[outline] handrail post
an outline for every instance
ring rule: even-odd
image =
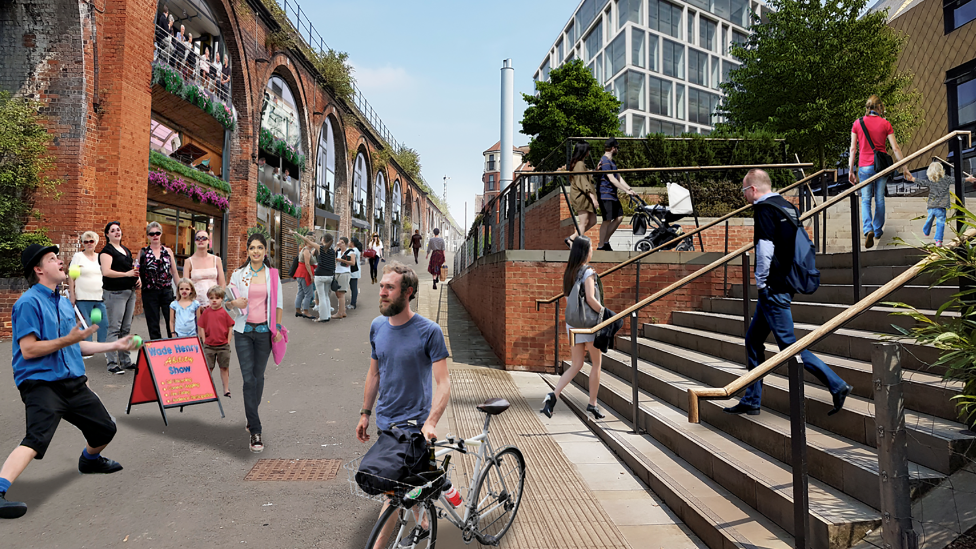
[[[820,240],[819,236],[820,232],[820,215],[813,216],[813,240],[815,248],[815,253],[820,253],[819,244],[820,244]],[[807,193],[808,205],[809,208],[812,208],[814,200],[812,189],[809,189],[810,193]]]
[[[635,310],[631,315],[631,356],[632,378],[632,393],[633,431],[636,435],[642,433],[638,423],[639,417],[639,412],[638,363],[638,351],[637,336],[638,314]]]
[[[528,177],[522,177],[520,182],[518,194],[519,194],[519,250],[525,250],[525,200],[526,188]]]
[[[955,186],[955,192],[958,198],[960,206],[965,206],[965,192],[963,178],[962,148],[961,144],[962,138],[960,135],[955,138],[950,140],[950,151],[953,156],[953,171]],[[957,231],[961,233],[963,230],[963,220],[962,216],[957,216]]]
[[[835,169],[828,178],[827,174],[822,175],[822,181],[821,190],[823,203],[826,203],[828,199],[828,192],[829,190],[828,185],[830,181],[836,182],[836,177],[837,173]],[[825,208],[822,213],[823,215],[823,244],[820,253],[826,253],[827,249],[827,227],[828,213]]]
[[[857,192],[850,194],[851,200],[851,215],[852,247],[852,279],[854,303],[860,301],[861,297],[860,270],[860,237],[861,233],[859,229],[858,194]]]
[[[808,493],[808,474],[806,432],[804,388],[804,369],[794,356],[789,362],[789,385],[791,428],[791,448],[793,483],[794,527],[795,548],[800,549],[806,549],[808,545],[809,506]]]
[[[750,275],[749,252],[743,252],[741,264],[742,276],[743,306],[743,337],[746,338],[748,334],[748,330],[751,317],[750,312],[750,296],[749,279]],[[745,364],[748,364],[749,353],[748,352],[748,346],[746,346],[746,360]]]
[[[724,271],[723,294],[725,297],[729,297],[728,276],[728,262],[725,262],[723,266]],[[729,239],[729,222],[730,221],[726,220],[725,225],[725,232],[724,255],[728,255]]]
[[[562,375],[563,371],[562,365],[559,359],[559,315],[561,298],[555,301],[554,326],[554,340],[555,346],[554,350],[555,362],[555,370],[560,375]]]
[[[640,284],[641,266],[641,262],[642,261],[638,260],[634,263],[636,264],[635,275],[635,304],[640,301]]]
[[[508,210],[507,245],[506,250],[512,250],[515,246],[514,234],[515,226],[516,204],[514,198],[514,192],[517,187],[514,183],[510,183],[506,190],[508,191],[506,195]]]
[[[913,531],[907,453],[907,439],[905,423],[900,346],[894,343],[874,343],[872,353],[875,414],[877,425],[877,440],[882,522],[882,541],[885,546],[917,549],[917,534]]]

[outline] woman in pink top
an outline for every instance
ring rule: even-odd
[[[218,256],[209,253],[210,237],[208,232],[204,230],[196,231],[195,240],[195,251],[193,255],[187,258],[184,264],[183,276],[192,280],[199,301],[203,307],[208,304],[207,292],[214,286],[227,287],[221,260]]]
[[[890,142],[896,161],[902,160],[902,154],[895,137],[891,124],[884,117],[884,107],[878,95],[871,95],[866,103],[865,116],[855,121],[852,127],[849,161],[849,181],[853,186],[875,175],[874,162],[874,151],[885,152],[885,141]],[[861,189],[861,208],[865,248],[872,248],[875,239],[881,239],[885,218],[885,190],[888,177],[881,177]],[[903,171],[906,180],[910,182],[915,180],[905,165]],[[872,218],[871,203],[873,197],[875,202],[874,216]],[[854,162],[859,156],[858,168],[855,173]],[[870,139],[863,133],[866,127]]]
[[[248,261],[233,273],[228,288],[237,298],[225,303],[230,307],[241,312],[235,321],[234,332],[234,342],[242,373],[244,405],[250,439],[249,449],[253,452],[263,452],[262,430],[258,410],[263,394],[266,367],[272,351],[271,321],[277,323],[275,342],[280,341],[283,310],[283,301],[280,277],[267,258],[267,241],[261,233],[251,234],[247,241]],[[277,298],[276,303],[269,303],[269,285],[275,285]]]

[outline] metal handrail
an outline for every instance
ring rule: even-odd
[[[612,273],[640,260],[649,255],[667,247],[676,244],[685,239],[696,235],[727,220],[740,214],[755,206],[752,204],[748,204],[721,217],[688,233],[684,233],[673,239],[650,250],[641,253],[622,262],[599,274],[598,276],[603,277]],[[790,185],[779,190],[780,193],[787,192],[801,185],[806,184],[812,179],[827,173],[837,171],[824,169],[795,182]],[[537,311],[540,305],[552,303],[565,296],[564,292],[547,299],[536,299]]]
[[[576,171],[570,172],[564,170],[551,172],[523,172],[527,175],[543,176],[588,175],[599,175],[619,173],[637,173],[670,172],[674,171],[689,172],[715,171],[749,169],[799,169],[813,167],[813,163],[789,163],[785,164],[769,164],[702,166],[667,167],[632,168],[609,170]]]
[[[750,243],[674,283],[591,328],[581,328],[570,330],[574,334],[592,334],[638,310],[696,279],[706,274],[713,269],[752,249],[754,244]],[[895,163],[886,169],[840,193],[834,197],[800,215],[801,222],[849,197],[854,193],[878,179],[887,176],[916,158],[955,137],[970,136],[970,131],[955,131],[932,143],[926,147]],[[767,371],[779,365],[786,360],[781,360],[765,371]],[[760,370],[761,366],[750,372],[747,376]],[[771,360],[763,364],[768,364]]]

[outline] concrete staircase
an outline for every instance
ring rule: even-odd
[[[638,342],[638,427],[647,433],[639,436],[629,432],[632,424],[631,350],[630,336],[616,340],[616,349],[604,355],[599,397],[609,417],[606,421],[589,421],[593,429],[712,549],[739,547],[792,547],[793,513],[788,381],[785,366],[765,378],[762,413],[757,416],[725,414],[721,408],[735,404],[737,399],[701,401],[701,424],[687,423],[688,388],[723,386],[745,373],[746,357],[741,297],[743,288],[735,287],[730,298],[703,298],[701,310],[674,313],[671,325],[643,324]],[[897,334],[892,325],[910,326],[910,319],[890,315],[893,309],[879,305],[811,348],[855,389],[841,413],[828,417],[833,402],[828,391],[808,375],[805,389],[810,485],[810,540],[816,549],[849,548],[880,524],[880,496],[874,415],[871,352],[881,334]],[[941,373],[926,366],[938,356],[935,349],[906,342],[902,356],[912,495],[914,499],[961,467],[976,445],[957,418],[950,398],[960,392],[962,384],[942,381]],[[823,284],[814,296],[798,296],[792,310],[798,339],[854,303],[850,254],[818,256]],[[861,254],[863,296],[915,262],[918,252],[902,249],[869,252]],[[928,288],[929,280],[917,280],[885,300],[902,301],[932,312],[956,290],[950,286]],[[563,401],[583,416],[591,368],[587,363],[564,394]],[[777,350],[771,337],[767,344],[767,357]]]

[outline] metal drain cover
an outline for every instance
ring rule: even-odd
[[[342,464],[342,460],[318,459],[259,459],[243,480],[250,481],[326,481],[335,479]]]

